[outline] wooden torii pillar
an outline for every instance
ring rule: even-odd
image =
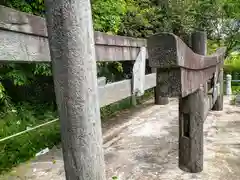
[[[222,110],[223,102],[223,98],[222,85],[223,81],[222,72],[223,61],[226,48],[219,48],[216,53],[209,56],[205,56],[194,53],[182,40],[173,34],[167,33],[162,33],[151,36],[148,40],[148,45],[149,65],[153,68],[158,68],[158,75],[165,78],[161,80],[158,91],[162,97],[179,97],[179,167],[185,171],[195,173],[203,171],[203,123],[207,116],[209,110],[213,108],[216,110]],[[212,81],[212,86],[207,92],[202,87],[207,83],[208,79]]]
[[[102,144],[102,135],[97,83],[97,71],[96,67],[94,38],[92,22],[92,17],[90,0],[46,0],[46,15],[48,31],[50,50],[53,68],[53,73],[56,97],[60,119],[62,144],[65,172],[67,180],[105,180],[104,159]]]

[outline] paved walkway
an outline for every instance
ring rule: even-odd
[[[238,107],[229,105],[228,101],[225,99],[224,111],[220,112],[210,112],[204,126],[205,135],[204,170],[202,173],[194,174],[185,173],[178,168],[178,105],[176,99],[171,99],[170,105],[164,106],[157,106],[152,104],[152,101],[147,102],[134,110],[128,111],[124,111],[116,117],[107,121],[103,125],[104,143],[107,179],[111,179],[112,176],[118,176],[119,180],[236,180],[240,179],[240,108]],[[61,150],[55,147],[48,153],[29,163],[20,166],[7,177],[4,179],[11,180],[64,180],[64,174]]]

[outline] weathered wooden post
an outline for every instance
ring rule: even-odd
[[[153,88],[154,94],[154,101],[156,105],[158,100],[156,99],[158,99],[157,95],[156,91],[157,93],[157,88],[155,87]],[[151,68],[151,72],[153,73],[157,73],[157,69],[155,68]]]
[[[154,88],[154,92],[155,104],[158,105],[165,105],[169,103],[169,99],[168,96],[164,95],[164,93],[162,93],[162,89],[164,89],[168,88],[166,80],[166,76],[168,76],[168,72],[167,69],[160,69],[154,66],[153,62],[150,58],[149,60],[149,66],[151,67],[152,73],[156,73],[156,87]],[[153,50],[154,46],[158,46],[158,43],[160,42],[154,42],[153,44],[154,38],[153,40],[150,36],[151,42],[151,43],[147,45],[152,47],[148,47],[148,50],[158,51],[155,49]],[[161,49],[158,50],[161,51]],[[148,42],[150,42],[149,40]]]
[[[221,111],[223,110],[224,92],[224,84],[223,77],[224,71],[223,73],[223,68],[224,67],[220,67],[218,74],[217,80],[217,84],[218,82],[220,87],[220,92],[214,105],[212,109],[212,110],[217,111]],[[220,57],[223,58],[225,57]],[[223,66],[223,64],[221,65]]]
[[[192,33],[191,38],[191,49],[194,50],[192,51],[201,55],[207,55],[207,33],[203,31],[196,31]]]
[[[164,79],[166,79],[166,73],[168,72],[163,72],[162,69],[156,68],[155,70],[155,68],[151,70],[154,72],[156,72],[156,87],[154,88],[155,104],[158,105],[165,105],[169,103],[169,98],[166,96],[161,96],[161,90],[159,89],[163,88],[167,88],[165,87],[164,86]],[[157,2],[160,7],[161,8],[165,10],[165,12],[168,12],[167,16],[171,15],[168,13],[170,12],[169,7],[169,2],[165,0],[163,1],[157,1]]]
[[[194,31],[191,35],[191,44],[190,42],[191,46],[190,47],[193,51],[194,52],[201,55],[207,55],[207,33],[204,31]],[[208,90],[208,82],[206,82],[206,83],[202,85],[204,86],[203,87],[206,94]]]
[[[156,73],[156,78],[157,76],[156,80],[155,95],[155,104],[158,105],[165,105],[169,103],[169,99],[168,96],[165,96],[161,95],[160,89],[162,88],[166,88],[164,86],[164,82],[166,78],[166,76],[168,73],[168,72],[162,69],[157,68]]]
[[[61,127],[61,133],[63,153],[65,171],[67,180],[105,180],[104,162],[104,158],[102,146],[102,137],[100,113],[97,84],[97,79],[94,40],[90,0],[84,0],[80,1],[74,0],[46,0],[46,12],[50,49],[53,67],[53,74],[57,101]]]
[[[179,98],[179,157],[179,166],[182,170],[195,173],[203,171],[203,135],[204,113],[204,93],[206,93],[206,89],[202,89],[202,88],[206,88],[207,84],[205,83],[201,89],[200,89],[185,97]],[[205,32],[199,31],[195,31],[191,36],[191,49],[196,53],[202,55],[206,55],[207,47],[206,49],[207,40],[207,36]]]
[[[204,112],[204,89],[198,89],[193,93],[185,97],[179,99],[179,168],[185,171],[193,173],[201,172],[203,169],[203,134]]]
[[[218,73],[223,61],[224,54],[226,49],[224,48],[219,49],[216,53],[210,56],[204,56],[194,52],[179,38],[173,34],[165,33],[162,33],[151,36],[148,40],[148,50],[150,67],[161,69],[161,73],[165,72],[165,78],[162,82],[160,92],[162,96],[174,97],[179,96],[179,166],[182,170],[193,173],[201,172],[203,169],[203,123],[209,111],[215,103],[219,94],[219,83],[215,82],[217,78],[216,74]],[[211,90],[211,94],[209,95],[204,91],[203,86],[207,81],[213,77],[214,73],[214,85]],[[194,42],[191,46],[193,46]]]
[[[132,89],[132,95],[131,97],[132,105],[135,106],[137,105],[137,101],[136,97],[144,95],[145,90],[144,88],[145,82],[145,78],[146,60],[146,47],[141,47],[139,51],[138,55],[135,61],[133,66],[132,83],[131,87]]]

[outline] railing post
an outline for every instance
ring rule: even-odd
[[[140,96],[144,95],[145,90],[144,88],[145,82],[145,78],[146,60],[146,47],[141,47],[138,55],[135,61],[133,66],[132,77],[132,92],[131,101],[133,106],[136,106],[137,104],[136,96]]]
[[[203,134],[204,112],[204,89],[198,89],[197,91],[183,98],[179,98],[179,168],[186,172],[197,173],[203,171]]]
[[[158,78],[162,76],[158,74],[162,73],[161,72],[160,68],[158,71],[157,68],[151,68],[152,73],[156,73],[156,87],[154,87],[154,101],[156,105],[165,105],[169,103],[169,98],[167,97],[163,97],[160,95],[159,94],[160,89],[158,89],[162,87],[161,86],[159,82],[160,82],[159,79],[161,78]]]
[[[205,90],[199,88],[197,91],[185,97],[179,97],[179,132],[180,130],[179,137],[179,168],[185,171],[193,173],[197,173],[203,171],[203,134],[204,112],[204,96]],[[192,34],[191,41],[191,47],[194,52],[199,54],[206,55],[206,46],[207,40],[205,32],[197,31]],[[206,88],[206,84],[204,84],[203,87]]]
[[[207,55],[207,36],[206,32],[202,31],[196,31],[192,33],[191,38],[191,48],[193,51],[194,52],[201,55]]]
[[[204,31],[196,31],[191,34],[191,46],[190,46],[193,51],[194,52],[201,55],[207,55],[207,33]],[[208,89],[208,82],[204,83],[206,84],[203,84],[204,91],[207,93]]]
[[[156,105],[157,99],[157,93],[156,95],[157,90],[156,85],[153,89],[154,93],[154,101]],[[151,68],[151,72],[154,73],[158,74],[157,73],[157,69],[155,68]]]
[[[223,63],[223,59],[226,49],[227,48],[219,48],[214,55],[208,56],[200,55],[192,51],[180,38],[173,34],[169,33],[159,33],[148,38],[148,52],[150,67],[154,68],[158,68],[162,70],[161,72],[165,76],[161,76],[163,85],[160,92],[162,96],[174,97],[179,96],[179,166],[182,170],[193,173],[197,173],[203,171],[203,124],[209,110],[213,107],[213,103],[216,101],[219,91],[214,91],[219,89],[216,84],[218,72]],[[214,81],[215,89],[212,90],[213,94],[209,96],[203,89],[203,84],[205,84],[207,80],[212,78],[214,73]],[[195,40],[197,45],[205,48],[206,38],[201,38]],[[197,32],[199,36],[205,35],[205,33]],[[194,43],[192,43],[193,48],[194,50]],[[208,61],[205,63],[201,62],[203,61]]]
[[[222,111],[223,109],[223,102],[224,94],[223,90],[224,91],[223,87],[224,83],[223,78],[223,69],[221,66],[221,69],[220,69],[217,81],[218,84],[219,82],[220,87],[220,91],[219,96],[218,96],[216,101],[212,109],[212,110],[217,111]]]
[[[169,103],[169,98],[167,97],[162,97],[160,94],[160,88],[165,88],[163,84],[163,83],[167,77],[165,77],[169,75],[168,74],[167,72],[163,72],[163,69],[157,68],[156,77],[156,81],[155,96],[155,104],[158,105],[165,105]]]
[[[232,90],[231,86],[232,76],[229,74],[227,74],[226,77],[226,95],[228,96],[232,95]]]
[[[95,56],[94,39],[92,20],[91,7],[90,0],[73,1],[65,0],[46,0],[46,16],[48,29],[49,41],[53,69],[53,73],[56,96],[60,120],[63,155],[66,180],[105,180],[104,159],[102,144],[102,136],[99,101],[98,96],[97,72]]]

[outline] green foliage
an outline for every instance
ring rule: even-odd
[[[97,63],[98,69],[98,75],[99,77],[103,76],[106,77],[107,81],[107,82],[111,82],[120,80],[124,78],[124,75],[122,63],[118,62],[99,62]]]
[[[238,52],[233,52],[235,53],[231,53],[227,58],[224,63],[224,70],[226,73],[230,73],[231,74],[233,72],[240,72],[240,53]]]
[[[232,95],[231,102],[230,100],[231,105],[236,105],[236,97],[240,95],[240,86],[239,85],[237,86],[232,86]]]
[[[34,75],[41,75],[48,76],[52,76],[51,65],[48,63],[39,63],[38,65],[37,63],[34,69]]]
[[[0,102],[2,102],[4,97],[5,97],[5,89],[3,85],[2,84],[1,82],[0,85]]]
[[[143,1],[140,1],[126,0],[127,4],[127,7],[126,14],[123,18],[123,19],[119,32],[120,35],[124,35],[134,37],[145,37],[158,31],[159,27],[160,29],[163,21],[162,19],[159,23],[159,20],[162,15],[161,13],[156,13],[161,11],[157,7],[152,5],[153,4],[152,2],[147,0]]]
[[[224,0],[223,3],[224,1],[223,10],[224,10],[226,15],[228,16],[226,17],[232,18],[238,20],[240,19],[240,5],[239,1],[235,0]]]
[[[216,51],[220,46],[221,48],[221,46],[218,41],[214,40],[208,40],[207,43],[207,49],[208,55],[210,55],[216,52]]]
[[[3,5],[19,10],[23,12],[30,13],[36,15],[43,16],[45,11],[45,9],[44,0],[4,0],[0,3]]]
[[[239,85],[237,86],[232,86],[232,91],[234,95],[239,95],[240,93],[240,86]]]
[[[195,2],[192,9],[191,10],[193,14],[195,20],[194,27],[195,25],[195,29],[201,30],[205,30],[209,33],[211,33],[215,28],[218,22],[218,19],[221,15],[221,0],[198,0],[200,1],[195,1]]]
[[[126,4],[125,0],[117,0],[119,1],[113,0],[104,0],[106,1],[98,0],[94,0],[92,6],[93,15],[94,25],[94,29],[98,31],[116,34],[118,33],[122,18],[122,16],[124,16],[126,12]]]
[[[45,128],[42,128],[2,142],[0,142],[0,172],[5,171],[14,166],[18,164],[27,160],[35,155],[39,151],[43,148],[47,147],[51,148],[52,147],[60,142],[60,137],[59,124],[55,123],[50,125]],[[31,104],[24,103],[20,103],[13,107],[9,108],[7,112],[1,112],[0,117],[0,137],[3,138],[26,129],[48,121],[56,118],[57,113],[54,111],[53,107],[49,106],[47,107],[45,104],[36,106]]]

